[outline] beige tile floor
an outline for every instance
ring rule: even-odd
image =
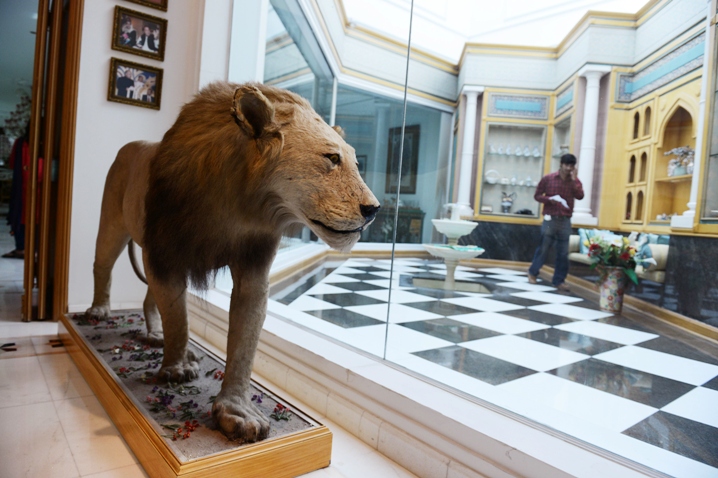
[[[93,393],[64,349],[52,347],[49,341],[57,336],[57,324],[52,322],[21,322],[22,260],[0,258],[0,344],[15,342],[17,351],[0,353],[0,476],[4,478],[27,477],[64,477],[128,478],[148,476],[144,471]],[[311,478],[413,477],[413,475],[286,392],[274,390],[329,427],[333,433],[332,463],[330,467],[304,475]],[[0,254],[13,249],[13,243],[4,220],[5,213],[0,210]]]

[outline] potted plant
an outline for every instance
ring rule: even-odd
[[[600,294],[599,306],[601,310],[620,313],[622,309],[623,297],[628,285],[628,280],[638,285],[638,278],[635,271],[638,262],[656,262],[652,259],[636,259],[636,249],[628,237],[614,236],[610,237],[592,237],[585,242],[588,247],[588,255],[592,261],[591,268],[596,270],[599,274],[598,282]]]

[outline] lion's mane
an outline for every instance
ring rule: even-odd
[[[250,131],[240,128],[232,113],[233,97],[238,86],[226,83],[213,83],[202,90],[183,107],[175,123],[163,137],[156,156],[150,166],[149,185],[146,198],[144,246],[148,253],[149,266],[153,275],[161,281],[189,278],[190,284],[199,289],[206,289],[213,273],[224,265],[239,264],[246,268],[265,263],[275,252],[281,233],[294,219],[271,189],[273,163],[282,148],[281,124],[291,120],[295,108],[312,108],[306,100],[290,92],[259,84],[255,85],[274,106],[274,123],[253,138]]]

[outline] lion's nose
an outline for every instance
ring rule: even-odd
[[[360,205],[360,210],[363,217],[368,221],[373,220],[376,215],[378,210],[380,209],[380,205]]]

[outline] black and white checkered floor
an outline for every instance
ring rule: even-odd
[[[413,287],[414,277],[443,279],[447,273],[443,263],[416,259],[396,259],[389,305],[391,261],[387,260],[353,259],[339,263],[328,263],[270,299],[269,311],[376,356],[384,357],[384,341],[387,334],[386,359],[466,393],[495,404],[607,450],[673,476],[718,476],[718,356],[710,351],[698,350],[677,339],[654,332],[650,327],[599,310],[597,305],[573,294],[559,293],[547,283],[529,284],[525,272],[499,268],[474,269],[458,266],[456,280],[481,283],[490,293],[457,292]]]

